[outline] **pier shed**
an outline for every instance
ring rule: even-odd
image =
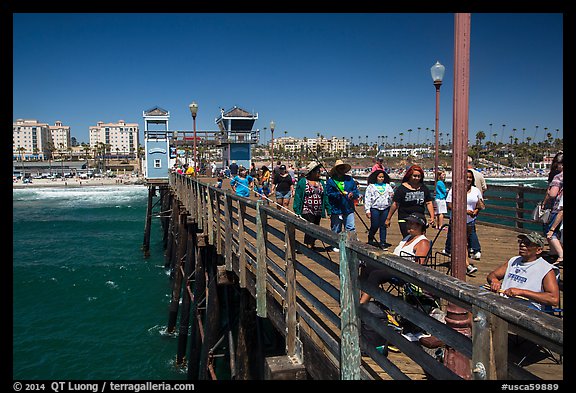
[[[146,179],[156,181],[167,181],[169,172],[170,162],[170,152],[169,141],[170,135],[168,129],[168,124],[170,116],[170,112],[156,106],[148,110],[143,111],[144,125],[145,162],[144,173]]]
[[[220,131],[224,165],[229,166],[232,161],[236,161],[239,166],[243,166],[249,169],[251,162],[251,148],[252,144],[257,144],[259,139],[259,131],[253,131],[254,122],[258,119],[258,114],[249,112],[236,106],[226,111],[222,108],[220,116],[215,119],[215,123],[217,124]]]

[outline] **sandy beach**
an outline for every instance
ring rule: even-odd
[[[64,179],[33,179],[31,183],[24,183],[20,180],[13,182],[13,188],[24,188],[47,187],[68,187],[72,188],[77,187],[102,186],[109,185],[129,185],[142,184],[143,178],[126,176],[118,176],[120,177],[111,178],[107,177],[87,179],[72,178]]]

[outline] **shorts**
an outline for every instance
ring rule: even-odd
[[[433,203],[435,212],[436,215],[443,214],[447,214],[447,207],[446,200],[444,199],[435,199]]]
[[[291,197],[291,191],[289,190],[286,192],[282,192],[276,191],[275,193],[276,199],[290,199]]]

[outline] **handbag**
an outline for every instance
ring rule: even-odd
[[[535,207],[532,213],[532,219],[539,222],[544,223],[548,223],[549,217],[550,219],[551,209],[547,208],[544,208],[540,203],[535,206]]]

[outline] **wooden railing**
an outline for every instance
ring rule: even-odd
[[[370,346],[365,346],[360,337],[361,319],[387,341],[395,346],[433,379],[460,379],[459,375],[431,356],[417,343],[408,341],[390,327],[376,319],[359,305],[360,290],[367,292],[375,299],[436,338],[469,360],[472,377],[476,379],[539,379],[533,374],[509,360],[508,335],[509,331],[558,354],[563,355],[563,319],[529,309],[524,305],[429,268],[393,255],[378,255],[347,233],[338,235],[325,228],[309,223],[294,215],[287,214],[263,203],[236,196],[183,175],[171,174],[168,182],[171,190],[211,245],[224,257],[225,270],[238,275],[240,288],[247,288],[256,300],[256,314],[269,319],[286,340],[286,354],[300,359],[313,379],[381,379],[386,374],[393,379],[410,379],[399,366]],[[358,267],[361,262],[371,266],[388,268],[394,275],[423,289],[443,302],[456,305],[468,311],[472,322],[470,337],[435,319],[381,288],[371,286],[358,277]],[[339,260],[331,260],[330,254],[320,254],[303,246],[302,237],[304,233],[310,234],[326,245],[340,248]],[[361,347],[374,362],[367,362],[361,355]]]

